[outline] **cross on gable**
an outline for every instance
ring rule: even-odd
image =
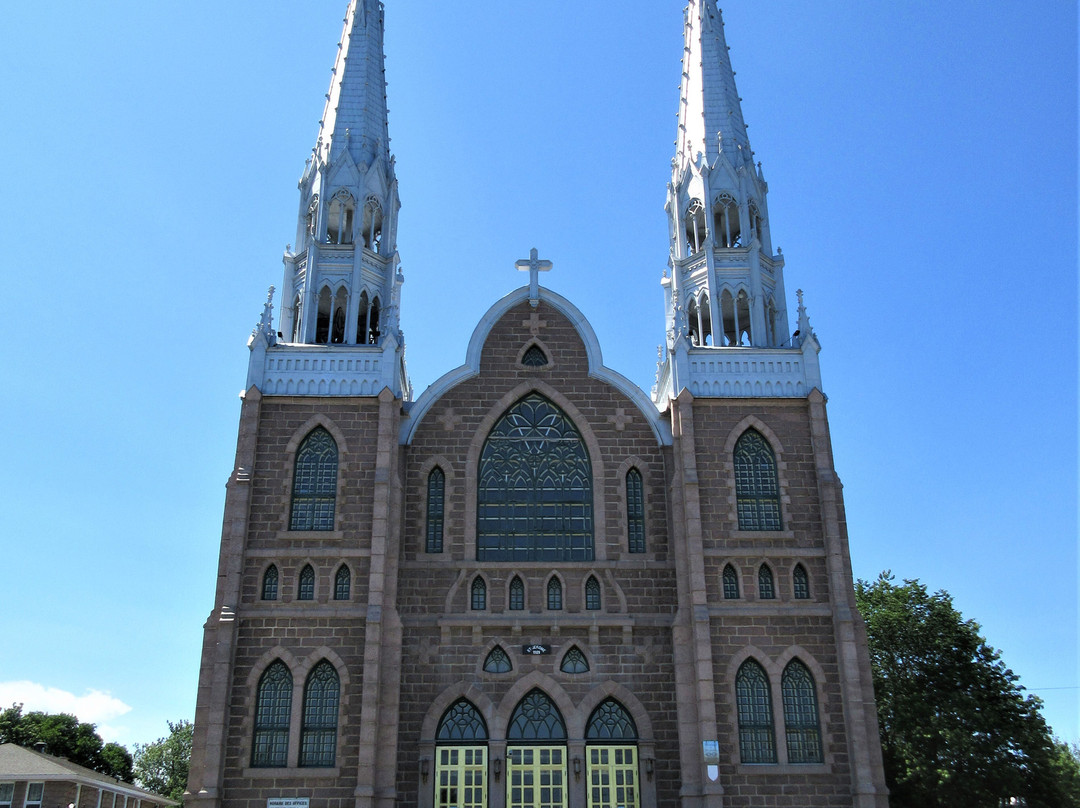
[[[445,431],[454,431],[458,423],[461,419],[454,411],[451,407],[437,419],[442,422]]]
[[[530,273],[530,307],[537,308],[539,301],[539,292],[538,273],[542,271],[550,271],[553,265],[551,261],[538,259],[538,250],[535,248],[531,248],[529,259],[523,259],[516,262],[515,267],[520,271],[528,270]]]

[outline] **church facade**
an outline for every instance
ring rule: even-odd
[[[841,488],[834,470],[814,334],[799,296],[796,332],[789,333],[782,255],[772,253],[763,170],[753,163],[716,0],[691,0],[684,13],[685,47],[676,150],[668,192],[671,261],[663,279],[667,331],[651,396],[602,363],[595,333],[574,303],[539,285],[546,264],[535,252],[520,264],[530,283],[493,304],[474,331],[464,362],[414,397],[404,364],[397,234],[398,189],[387,129],[381,3],[351,0],[318,140],[301,178],[296,247],[286,252],[280,316],[274,324],[271,293],[253,337],[234,468],[228,483],[215,605],[205,627],[187,805],[209,808],[390,808],[572,808],[887,806],[865,634],[854,600]]]

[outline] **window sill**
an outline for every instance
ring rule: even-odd
[[[744,764],[740,763],[735,767],[738,773],[744,775],[766,775],[771,777],[777,775],[827,775],[832,773],[832,767],[828,764]]]
[[[773,531],[763,530],[759,531],[749,530],[733,530],[730,534],[731,539],[747,539],[751,540],[770,539],[795,539],[794,531],[790,530]]]
[[[290,778],[302,779],[321,778],[336,778],[340,776],[340,767],[295,767],[275,768],[250,767],[242,769],[242,777],[253,779],[267,779]]]

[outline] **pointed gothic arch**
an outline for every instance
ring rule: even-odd
[[[338,477],[339,454],[337,444],[330,432],[321,425],[311,430],[296,450],[293,478],[291,510],[289,529],[295,531],[330,531],[334,530]]]
[[[537,393],[529,393],[507,409],[487,434],[477,465],[477,560],[483,561],[591,561],[594,556],[593,517],[593,473],[589,453],[578,427],[553,401]]]
[[[738,203],[730,193],[725,192],[720,194],[715,198],[713,208],[713,217],[716,246],[722,248],[733,248],[741,246],[741,228]]]
[[[327,218],[327,242],[331,244],[347,245],[353,243],[353,238],[356,203],[351,193],[344,189],[340,189],[331,197]]]

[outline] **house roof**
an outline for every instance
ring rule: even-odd
[[[2,743],[0,747],[0,779],[41,780],[67,780],[98,788],[103,788],[140,799],[151,800],[161,805],[176,806],[177,802],[133,785],[124,782],[61,758],[37,752],[13,743]]]

